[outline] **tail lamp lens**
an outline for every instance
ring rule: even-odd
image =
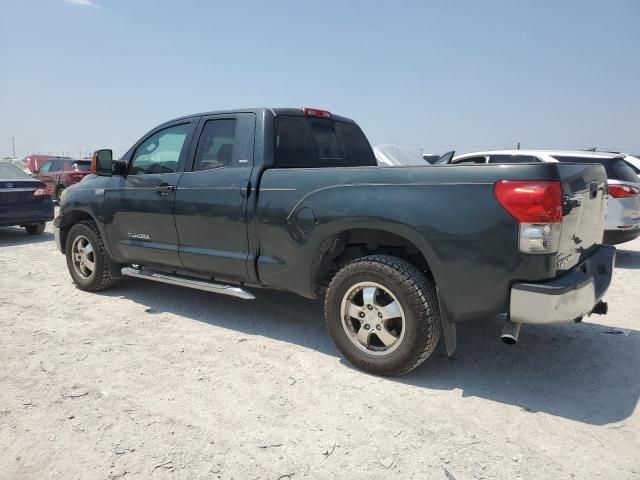
[[[562,215],[562,190],[561,183],[556,181],[511,181],[507,180],[496,183],[494,187],[494,195],[503,208],[519,223],[519,250],[525,253],[544,254],[557,252],[560,238]]]
[[[615,198],[621,198],[630,197],[635,195],[640,194],[640,190],[636,187],[628,185],[608,185],[608,191],[609,195]]]
[[[36,197],[42,197],[47,196],[49,195],[46,190],[46,188],[42,187],[43,188],[38,188],[33,192],[33,196]]]

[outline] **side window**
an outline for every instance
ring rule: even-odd
[[[50,170],[52,165],[52,161],[46,161],[41,167],[39,171],[39,173],[48,173]]]
[[[50,172],[57,172],[62,171],[63,167],[63,161],[61,160],[53,160],[51,164]]]
[[[486,157],[482,156],[479,156],[475,157],[468,157],[454,161],[454,162],[451,163],[458,165],[465,164],[482,164],[486,163]]]
[[[129,175],[172,173],[176,172],[181,152],[187,136],[190,124],[181,124],[164,129],[152,135],[143,142],[136,150],[133,156],[129,169]]]
[[[490,163],[514,164],[515,163],[529,163],[540,162],[539,158],[529,155],[515,155],[500,154],[496,155],[491,155],[489,162]]]
[[[205,124],[199,139],[194,162],[193,171],[212,169],[229,166],[233,160],[237,119],[220,119],[218,120],[208,120]]]

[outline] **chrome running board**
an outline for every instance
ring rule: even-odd
[[[138,269],[130,267],[125,267],[121,269],[122,275],[137,278],[141,278],[167,284],[174,285],[216,293],[232,296],[247,300],[255,300],[254,295],[240,288],[227,285],[216,284],[199,280],[183,277],[173,276],[156,272],[146,269]]]

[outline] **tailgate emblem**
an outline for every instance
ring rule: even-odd
[[[13,188],[14,186],[14,184],[12,183],[6,183],[5,186],[7,189]]]

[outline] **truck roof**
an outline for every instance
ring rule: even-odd
[[[270,112],[274,116],[304,116],[303,107],[296,108],[278,107],[280,108],[260,107],[255,108],[244,108],[229,110],[221,110],[204,112],[178,117],[165,122],[162,124],[173,122],[177,120],[189,119],[195,117],[224,114],[247,113],[253,113],[260,116],[266,112]],[[331,119],[353,124],[356,125],[355,121],[349,118],[331,113]]]

